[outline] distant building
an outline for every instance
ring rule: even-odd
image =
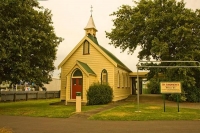
[[[58,78],[52,78],[52,81],[49,82],[49,84],[44,84],[44,86],[47,90],[45,91],[59,91],[60,89],[61,84],[61,80]]]
[[[7,88],[8,88],[10,83],[8,82],[3,81],[0,85],[0,91],[3,90],[7,90]]]
[[[43,89],[39,87],[40,88],[33,88],[32,85],[24,84],[26,85],[16,85],[14,88],[14,86],[11,88],[9,88],[10,84],[9,82],[5,82],[3,81],[0,85],[0,90],[3,91],[43,91]],[[59,78],[52,78],[52,81],[49,82],[49,84],[44,84],[44,86],[46,89],[46,91],[60,91],[61,81]]]

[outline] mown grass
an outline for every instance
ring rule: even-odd
[[[94,120],[109,120],[130,121],[138,121],[159,120],[200,120],[200,109],[198,109],[180,108],[180,112],[177,111],[177,107],[173,107],[167,106],[165,111],[164,113],[163,106],[164,105],[155,105],[151,103],[145,103],[147,104],[141,103],[140,106],[140,111],[142,112],[135,112],[138,111],[137,104],[131,102],[102,112],[94,115],[89,118],[89,119]],[[10,115],[21,116],[42,117],[64,118],[65,118],[69,117],[75,113],[75,106],[55,105],[50,105],[50,103],[55,103],[60,101],[60,99],[46,99],[44,100],[32,100],[28,101],[6,102],[0,102],[0,115]],[[94,109],[101,107],[106,105],[98,105],[94,106],[82,106],[82,112]]]
[[[18,116],[22,116],[41,117],[46,117],[63,118],[67,118],[74,114],[76,110],[76,107],[67,105],[68,106],[62,105],[50,105],[50,103],[55,103],[60,101],[60,99],[47,99],[43,100],[34,100],[26,101],[8,102],[0,102],[0,115],[5,115]],[[101,106],[82,106],[82,111],[86,111],[100,107]]]
[[[89,119],[94,120],[111,120],[130,121],[139,121],[158,120],[200,120],[200,111],[199,109],[195,109],[181,108],[179,112],[178,111],[177,107],[166,107],[165,112],[164,111],[163,106],[159,105],[147,104],[140,104],[140,111],[142,112],[137,112],[138,110],[137,105],[132,103],[129,103],[124,105],[116,107],[112,109],[96,114],[90,117]]]

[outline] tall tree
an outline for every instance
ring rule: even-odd
[[[130,53],[133,53],[138,46],[142,48],[141,49],[137,57],[141,60],[149,60],[151,59],[159,61],[200,61],[200,10],[193,11],[193,10],[185,8],[185,4],[183,0],[178,2],[175,0],[140,0],[139,2],[135,2],[136,6],[122,5],[118,11],[112,13],[111,16],[114,16],[113,23],[114,28],[110,32],[106,32],[106,36],[111,40],[110,44],[116,47],[120,47],[123,51],[128,49]],[[151,69],[151,73],[153,77],[157,72],[161,72],[166,75],[167,79],[174,80],[180,80],[184,82],[184,87],[190,87],[195,85],[199,85],[200,79],[199,75],[195,75],[200,73],[200,68],[178,68],[176,69],[165,69],[159,70]],[[166,63],[165,65],[200,65],[195,63]],[[162,63],[158,65],[162,65]]]
[[[62,38],[56,36],[54,29],[53,24],[51,17],[52,17],[51,11],[40,6],[37,0],[1,0],[0,3],[0,81],[10,81],[15,84],[21,82],[19,81],[33,82],[39,85],[46,83],[51,80],[52,73],[54,69],[54,61],[56,58],[56,54],[57,48],[59,44],[62,40]]]

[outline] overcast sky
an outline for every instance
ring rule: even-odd
[[[46,1],[39,1],[40,5],[51,10],[53,15],[52,19],[54,24],[55,31],[57,36],[64,38],[64,41],[59,45],[57,53],[57,60],[55,61],[55,65],[56,69],[61,62],[78,43],[84,37],[85,33],[84,29],[88,21],[91,14],[91,4],[93,8],[92,14],[94,21],[95,25],[98,31],[96,36],[98,40],[99,44],[111,52],[117,57],[128,67],[133,71],[136,71],[136,65],[138,61],[137,57],[138,53],[136,50],[133,55],[128,55],[126,50],[123,54],[119,48],[115,48],[111,45],[109,45],[110,40],[105,37],[105,31],[111,31],[112,25],[113,25],[112,21],[113,17],[109,16],[112,12],[117,11],[120,6],[124,4],[134,5],[133,0],[50,0]],[[193,9],[200,8],[200,0],[185,0],[187,8],[191,8]],[[55,69],[53,77],[58,77],[61,70]]]

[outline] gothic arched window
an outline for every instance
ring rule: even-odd
[[[90,45],[88,41],[85,41],[83,45],[83,54],[85,55],[90,53]]]
[[[120,85],[120,74],[118,70],[117,79],[117,86],[119,89]]]
[[[77,77],[78,76],[82,77],[82,72],[78,69],[76,69],[73,74],[73,77]]]
[[[104,68],[101,73],[101,83],[103,84],[108,83],[108,74],[106,70]]]

